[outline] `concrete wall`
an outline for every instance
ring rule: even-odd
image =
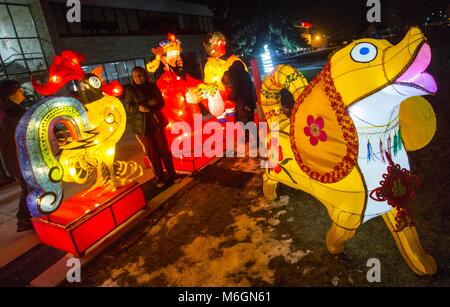
[[[88,5],[108,7],[119,8],[137,9],[144,10],[164,12],[187,14],[195,15],[208,16],[213,16],[213,13],[207,6],[200,4],[188,2],[172,0],[80,0],[81,5]],[[51,0],[54,2],[66,3],[68,1],[62,0]]]
[[[144,58],[148,61],[154,57],[150,49],[154,47],[162,40],[168,37],[164,35],[152,36],[101,36],[79,37],[60,37],[58,33],[57,28],[50,5],[55,0],[39,0],[42,8],[42,12],[45,17],[55,52],[58,53],[66,49],[71,49],[81,53],[85,56],[87,64],[135,58]],[[201,15],[212,15],[206,6],[177,1],[157,0],[147,1],[143,0],[129,1],[98,1],[82,0],[81,4],[90,4],[99,6],[114,7],[136,8],[150,10],[162,9],[167,8],[169,12],[194,13]],[[202,43],[203,35],[180,35],[179,38],[183,44],[183,52],[195,52],[203,56],[203,47]]]
[[[56,52],[58,53],[66,49],[71,49],[82,53],[86,59],[86,64],[104,62],[134,58],[145,58],[147,61],[155,56],[151,52],[151,48],[155,47],[162,40],[167,38],[163,36],[107,36],[105,37],[77,37],[61,38],[55,48]],[[179,37],[183,45],[183,52],[203,52],[203,48],[202,41],[203,35],[187,35]]]

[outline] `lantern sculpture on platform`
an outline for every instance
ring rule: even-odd
[[[248,69],[244,62],[235,55],[232,55],[225,60],[223,58],[226,54],[226,48],[227,42],[225,36],[219,32],[213,32],[208,34],[204,37],[203,44],[206,52],[208,56],[208,60],[205,65],[204,70],[204,78],[206,83],[217,84],[222,98],[226,102],[224,103],[225,113],[219,116],[215,115],[220,119],[223,119],[227,115],[233,115],[235,110],[235,103],[228,99],[228,93],[222,81],[224,74],[229,70],[232,65],[242,65],[247,73]]]
[[[269,163],[264,175],[263,194],[269,199],[276,199],[276,187],[279,182],[311,194],[324,204],[332,221],[326,240],[329,252],[336,254],[343,252],[346,241],[354,236],[358,228],[365,222],[378,216],[383,217],[407,263],[416,274],[433,274],[436,270],[436,262],[422,248],[411,214],[410,206],[420,182],[419,178],[410,172],[407,152],[424,147],[433,137],[436,127],[435,115],[431,106],[422,96],[437,93],[437,87],[433,77],[425,71],[431,60],[431,51],[424,35],[418,28],[411,28],[403,40],[394,46],[385,40],[367,39],[357,40],[333,54],[322,70],[309,84],[300,72],[287,65],[278,66],[264,81],[261,93],[261,103],[268,123],[279,123],[280,134],[268,137]],[[281,110],[280,92],[284,87],[291,92],[296,102],[289,119]]]
[[[21,120],[16,131],[16,137],[22,174],[30,189],[27,199],[28,207],[34,218],[54,212],[62,202],[63,193],[61,185],[61,181],[81,184],[95,182],[84,195],[98,188],[102,188],[97,196],[108,191],[114,191],[117,187],[128,183],[142,175],[142,168],[134,162],[114,161],[116,144],[124,133],[126,125],[126,114],[121,102],[113,96],[105,95],[104,91],[118,96],[123,88],[117,83],[103,84],[100,78],[93,74],[85,74],[79,65],[83,56],[71,51],[65,51],[60,55],[56,56],[50,68],[50,78],[47,84],[42,85],[33,80],[34,88],[43,95],[53,94],[66,83],[72,80],[79,80],[80,101],[70,97],[51,97],[43,99],[28,110]],[[59,129],[64,137],[57,139],[54,131]]]
[[[223,102],[220,96],[217,97],[217,86],[213,84],[206,84],[199,80],[192,77],[186,72],[180,55],[182,50],[181,42],[174,34],[168,34],[167,40],[161,41],[157,47],[151,50],[156,55],[155,59],[147,64],[146,67],[149,72],[155,72],[162,63],[164,71],[157,81],[157,85],[161,92],[165,102],[163,111],[169,122],[166,134],[170,145],[175,139],[186,138],[191,138],[193,145],[194,135],[202,133],[202,127],[212,119],[202,118],[201,125],[197,128],[194,127],[194,115],[201,116],[201,109],[199,103],[201,103],[208,108],[208,104],[211,106],[211,110],[213,114],[223,113]],[[183,155],[174,155],[174,165],[176,170],[192,172],[205,165],[211,158],[204,155],[194,157],[194,151],[202,153],[202,148],[188,148]],[[175,122],[185,122],[190,126],[191,130],[180,135],[173,135],[170,130]],[[207,99],[209,103],[205,103]]]

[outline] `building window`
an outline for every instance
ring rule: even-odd
[[[0,4],[0,77],[20,79],[23,75],[27,75],[32,72],[46,71],[47,65],[42,49],[41,42],[34,23],[29,5],[9,4]]]
[[[118,34],[124,34],[128,33],[127,19],[123,10],[118,9],[114,9],[115,17],[117,22],[118,28]]]
[[[126,13],[128,28],[128,33],[131,34],[139,34],[140,30],[139,24],[138,22],[137,15],[135,10],[127,10]]]
[[[163,35],[169,32],[181,34],[200,34],[211,31],[211,17],[163,12],[105,7],[82,5],[81,23],[68,23],[65,18],[68,9],[64,3],[57,3],[55,2],[51,4],[54,17],[58,26],[59,36],[91,36],[114,35]]]

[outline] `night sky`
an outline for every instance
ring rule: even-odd
[[[331,35],[336,35],[348,32],[357,33],[366,30],[370,24],[367,22],[366,17],[367,12],[370,8],[366,6],[367,0],[347,0],[343,1],[317,0],[291,0],[287,1],[261,0],[240,0],[244,3],[259,2],[263,5],[267,4],[271,5],[276,4],[286,8],[286,14],[293,14],[298,15],[298,20],[311,22],[321,31]],[[433,12],[437,12],[441,10],[449,12],[450,6],[448,0],[381,0],[382,24],[379,24],[380,27],[387,27],[392,24],[397,23],[407,26],[413,25],[421,23]],[[212,6],[232,0],[192,0],[191,2],[203,3]]]

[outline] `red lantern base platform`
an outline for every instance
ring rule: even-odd
[[[76,256],[82,256],[86,250],[108,234],[135,214],[146,205],[143,191],[138,183],[133,183],[120,187],[114,192],[107,192],[99,197],[101,190],[97,189],[83,197],[81,193],[74,196],[64,201],[58,209],[58,210],[51,214],[40,218],[33,218],[32,222],[39,238],[41,242],[61,250],[71,253]]]
[[[174,164],[174,168],[178,171],[191,172],[197,171],[199,170],[210,162],[214,157],[210,157],[203,156],[199,157],[187,158],[178,158],[174,157],[173,160]]]
[[[198,171],[205,166],[216,157],[212,154],[204,152],[203,144],[208,138],[212,136],[212,133],[204,133],[204,126],[208,123],[218,121],[214,118],[208,117],[204,117],[202,123],[202,130],[193,131],[189,134],[172,135],[170,129],[165,130],[170,149],[172,146],[172,142],[178,138],[190,138],[189,143],[191,147],[182,149],[182,155],[179,156],[173,155],[174,170],[179,171],[192,173]],[[225,122],[221,123],[221,125],[223,130],[222,139],[216,141],[215,146],[220,146],[223,148],[221,151],[222,154],[226,146],[222,143],[226,139]],[[197,144],[194,135],[198,135],[201,134],[201,143]],[[229,122],[234,122],[234,117],[228,115],[225,119]],[[195,155],[194,152],[200,152],[200,155]],[[148,160],[145,164],[149,166]]]

